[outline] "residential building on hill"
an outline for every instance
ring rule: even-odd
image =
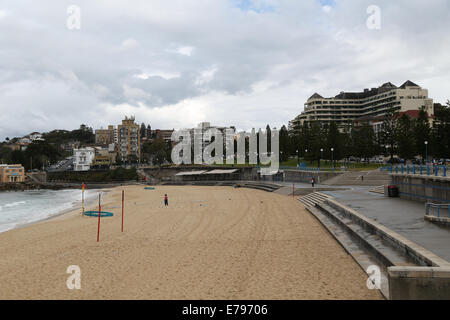
[[[152,130],[152,136],[156,137],[153,139],[159,139],[163,140],[167,143],[171,142],[171,138],[174,130],[167,130],[155,129],[157,130]]]
[[[186,129],[190,132],[191,142],[193,146],[197,145],[201,145],[203,151],[212,141],[212,137],[208,137],[204,134],[210,129],[216,129],[222,133],[223,139],[223,145],[224,157],[226,150],[226,134],[228,129],[233,136],[233,140],[235,137],[236,130],[234,126],[228,127],[211,126],[211,122],[203,122],[198,124],[196,128]]]
[[[365,89],[361,92],[342,92],[334,97],[330,98],[325,98],[316,93],[309,98],[305,104],[304,111],[289,123],[289,129],[294,131],[303,124],[312,122],[329,123],[334,122],[340,126],[351,124],[356,120],[363,117],[383,117],[392,107],[395,111],[402,112],[406,112],[424,107],[429,116],[433,116],[434,112],[433,103],[433,99],[428,97],[428,90],[408,80],[400,88],[389,82],[377,88]]]
[[[74,154],[74,158],[73,167],[74,171],[86,171],[90,170],[90,168],[94,160],[95,156],[95,149],[91,147],[87,147],[85,148],[75,149],[73,150]]]
[[[121,161],[124,162],[136,161],[140,161],[140,126],[135,123],[135,117],[126,118],[122,120],[122,124],[118,126],[118,153]]]
[[[92,165],[95,166],[99,166],[108,167],[115,163],[116,156],[117,154],[114,149],[115,148],[107,148],[95,147],[95,157],[94,157]]]
[[[103,146],[109,145],[113,143],[118,143],[118,134],[117,130],[113,125],[109,125],[107,130],[102,128],[97,130],[95,130],[95,143],[101,145],[105,145]]]
[[[34,132],[29,135],[30,140],[34,142],[35,141],[43,141],[46,139],[44,139],[42,134],[38,132]]]

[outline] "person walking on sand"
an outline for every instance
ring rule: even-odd
[[[311,179],[312,188],[314,188],[315,182],[315,180],[313,176]]]
[[[167,194],[165,194],[164,199],[164,204],[166,208],[168,205],[168,198]]]

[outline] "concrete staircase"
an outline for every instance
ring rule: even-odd
[[[384,185],[380,186],[378,186],[370,190],[369,191],[373,193],[383,194],[384,196]]]
[[[390,179],[388,173],[383,171],[377,170],[371,171],[350,171],[345,173],[341,175],[330,179],[322,183],[327,185],[348,186],[358,185],[361,186],[378,186],[385,185],[389,184]]]
[[[315,207],[317,204],[325,202],[325,200],[332,198],[332,197],[320,192],[314,192],[299,198],[298,201],[299,201],[307,207]]]

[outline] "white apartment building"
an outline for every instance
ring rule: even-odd
[[[392,108],[399,112],[404,112],[412,110],[418,110],[423,106],[430,116],[434,115],[433,104],[433,99],[428,97],[428,90],[423,88],[408,80],[402,85],[398,87],[389,82],[384,84],[378,88],[366,89],[362,92],[342,92],[334,97],[330,98],[325,98],[317,93],[310,97],[305,104],[303,112],[289,123],[289,128],[294,131],[297,127],[306,123],[317,122],[326,123],[335,122],[341,126],[352,123],[356,120],[362,117],[377,117],[384,116],[388,110]]]
[[[32,141],[44,141],[43,136],[41,133],[37,132],[34,132],[29,135],[29,139]]]
[[[86,171],[90,170],[90,168],[94,160],[95,156],[95,149],[91,147],[87,147],[85,148],[75,149],[73,150],[74,154],[74,160],[73,165],[74,163],[74,171]]]
[[[211,143],[211,140],[204,136],[205,132],[210,129],[216,129],[220,131],[223,135],[223,140],[224,146],[226,145],[225,134],[227,129],[228,129],[232,130],[233,136],[235,132],[235,127],[223,127],[211,126],[210,122],[203,122],[199,124],[198,123],[197,128],[195,128],[189,129],[192,141],[192,145],[194,145],[197,141],[197,143],[202,145],[202,150],[208,145]],[[198,130],[196,135],[194,135],[194,130]]]
[[[18,142],[21,144],[30,144],[32,142],[29,138],[25,137],[21,138],[20,138]]]

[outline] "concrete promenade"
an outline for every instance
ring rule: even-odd
[[[330,191],[323,192],[336,198],[336,201],[345,205],[372,219],[416,243],[420,245],[444,259],[450,262],[450,229],[428,222],[424,220],[425,211],[425,207],[423,203],[416,202],[397,198],[388,198],[383,195],[370,192],[371,187],[353,186],[350,190]]]

